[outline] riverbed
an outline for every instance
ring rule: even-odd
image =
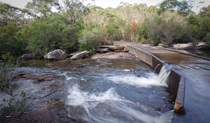
[[[30,98],[27,103],[30,107],[27,114],[21,115],[19,114],[11,115],[10,119],[6,119],[5,121],[13,121],[18,119],[19,122],[30,122],[34,121],[41,122],[44,117],[39,118],[40,115],[44,113],[45,118],[45,122],[61,122],[65,123],[70,122],[107,123],[159,123],[170,122],[173,114],[173,102],[170,98],[170,95],[165,86],[158,82],[158,75],[153,72],[151,68],[138,59],[85,59],[73,61],[71,60],[57,61],[35,60],[26,61],[19,67],[14,70],[17,72],[28,76],[24,77],[20,77],[15,80],[13,84],[15,88],[13,93],[19,93],[24,90]],[[51,77],[51,79],[40,81],[36,79],[36,77],[43,77]],[[2,99],[8,96],[1,94]],[[30,75],[35,77],[35,78],[26,78]],[[15,115],[20,117],[15,119]]]

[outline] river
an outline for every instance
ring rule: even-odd
[[[30,106],[29,113],[37,110],[44,105],[46,102],[48,105],[44,107],[51,111],[52,119],[61,122],[77,122],[100,123],[154,123],[165,123],[170,122],[173,114],[173,102],[170,98],[170,95],[164,84],[158,83],[158,75],[154,73],[148,66],[139,60],[127,60],[129,59],[124,60],[118,59],[119,60],[97,59],[98,60],[84,59],[86,60],[68,61],[69,60],[61,61],[55,61],[33,60],[24,62],[21,66],[14,71],[24,74],[30,74],[30,76],[49,76],[54,79],[47,81],[38,81],[35,79],[19,78],[14,81],[13,85],[14,89],[14,93],[20,93],[23,89],[30,98],[27,104]],[[61,106],[55,105],[54,109],[49,106],[49,102],[53,100],[59,100],[58,102],[64,105]],[[5,94],[1,94],[1,99],[8,98]]]

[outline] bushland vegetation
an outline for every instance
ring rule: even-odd
[[[156,6],[148,6],[145,4],[134,4],[122,3],[116,8],[101,8],[97,6],[91,5],[84,6],[82,1],[78,0],[65,0],[62,4],[57,0],[33,0],[33,2],[29,2],[23,10],[5,3],[0,3],[1,20],[0,21],[0,56],[8,53],[14,56],[18,56],[26,52],[30,52],[37,57],[41,57],[48,52],[54,49],[60,48],[69,53],[79,50],[90,50],[91,52],[95,52],[95,48],[103,42],[106,41],[118,41],[120,40],[136,42],[147,43],[154,45],[161,43],[169,47],[174,43],[180,43],[191,42],[196,43],[200,41],[203,41],[210,45],[210,6],[202,8],[198,14],[191,11],[192,7],[190,1],[166,0]]]

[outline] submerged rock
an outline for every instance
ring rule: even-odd
[[[66,54],[63,50],[59,49],[57,49],[48,53],[44,56],[45,59],[54,60],[61,60],[66,59],[67,55]]]
[[[81,52],[76,53],[69,59],[74,60],[81,59],[85,58],[89,56],[89,52],[87,51],[83,51]]]

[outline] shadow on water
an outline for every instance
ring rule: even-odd
[[[210,58],[210,50],[189,50],[187,51],[193,54],[194,54],[205,57]]]
[[[173,105],[168,98],[169,94],[166,90],[165,85],[157,82],[158,76],[152,72],[151,68],[140,61],[132,60],[107,60],[103,59],[97,60],[89,60],[71,61],[44,61],[34,60],[25,62],[21,67],[16,69],[17,72],[28,74],[35,76],[53,76],[55,79],[47,81],[39,81],[32,79],[28,79],[22,78],[18,79],[13,83],[17,85],[15,91],[17,93],[23,90],[30,96],[29,102],[33,110],[39,107],[43,103],[53,99],[59,99],[63,101],[65,105],[63,110],[67,112],[63,114],[67,117],[63,122],[62,118],[58,118],[61,123],[67,121],[71,122],[106,123],[131,123],[166,123],[171,121],[173,113],[170,109],[173,109]],[[59,113],[54,113],[55,117],[60,117]]]

